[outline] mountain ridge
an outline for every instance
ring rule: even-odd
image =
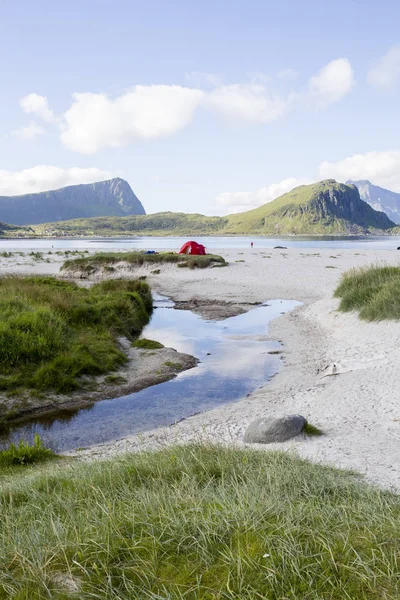
[[[134,235],[229,235],[233,234],[276,235],[362,235],[389,231],[395,225],[384,213],[376,211],[361,199],[356,186],[338,183],[334,180],[325,180],[314,184],[298,187],[261,207],[241,213],[219,217],[166,212],[140,216],[116,217],[102,217],[69,221],[57,224],[49,223],[36,228],[37,235],[82,235],[87,236]]]
[[[140,201],[134,193],[127,181],[118,177],[103,181],[87,184],[73,185],[43,192],[13,196],[0,196],[0,220],[15,225],[35,225],[50,222],[55,222],[80,218],[89,218],[97,216],[121,216],[137,214],[145,215],[145,211]]]
[[[353,184],[358,188],[361,198],[373,208],[383,212],[388,215],[389,218],[397,224],[400,224],[400,194],[373,184],[368,180],[348,180],[345,184]]]

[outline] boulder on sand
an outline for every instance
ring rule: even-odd
[[[244,435],[244,442],[249,443],[270,443],[283,442],[298,435],[303,429],[307,422],[303,416],[299,415],[288,415],[280,417],[266,417],[257,419],[251,422],[247,428]]]

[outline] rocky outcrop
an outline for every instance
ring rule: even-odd
[[[395,224],[400,224],[400,194],[372,184],[370,181],[366,180],[353,181],[349,180],[346,184],[354,184],[358,189],[362,200],[368,203],[374,210],[384,212]]]
[[[395,225],[384,212],[377,211],[361,199],[358,189],[355,185],[342,185],[337,190],[337,183],[333,180],[327,180],[326,183],[332,182],[332,187],[327,186],[326,189],[321,189],[313,199],[305,206],[301,208],[306,211],[308,210],[314,213],[314,218],[318,221],[335,218],[348,221],[350,229],[352,225],[368,229],[389,229]]]
[[[118,178],[95,183],[70,186],[56,190],[19,196],[0,197],[0,220],[17,225],[36,224],[68,220],[70,219],[109,216],[145,215],[145,211],[141,203],[125,180]]]

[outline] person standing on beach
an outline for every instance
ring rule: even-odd
[[[251,248],[253,248],[253,242],[251,242]]]

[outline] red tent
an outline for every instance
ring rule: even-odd
[[[206,251],[204,246],[194,241],[187,241],[181,248],[179,252],[179,254],[204,255],[205,255]]]

